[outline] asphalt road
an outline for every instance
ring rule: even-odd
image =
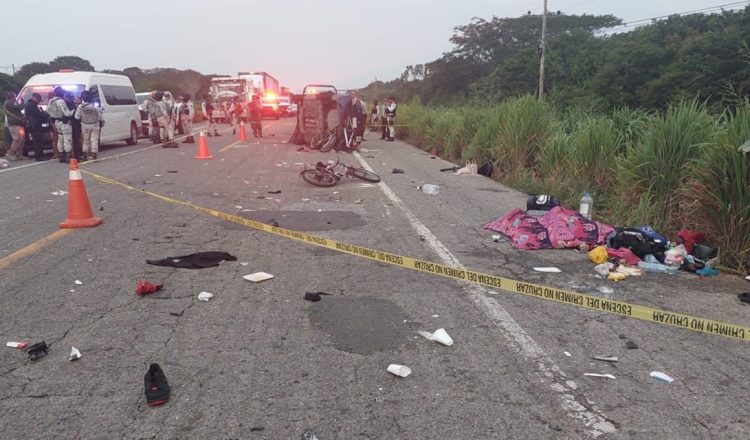
[[[525,195],[480,176],[459,176],[437,171],[450,165],[402,142],[385,143],[370,132],[358,155],[343,154],[344,161],[369,165],[384,178],[381,186],[348,179],[333,188],[313,188],[298,177],[301,164],[335,157],[335,153],[301,152],[287,142],[293,120],[264,121],[266,138],[239,142],[231,133],[208,139],[213,160],[194,160],[195,146],[182,144],[178,149],[147,148],[150,144],[104,147],[100,161],[81,168],[135,187],[131,190],[83,175],[92,208],[105,222],[96,228],[76,230],[33,247],[28,246],[56,232],[66,215],[67,197],[50,194],[67,188],[68,167],[50,162],[0,170],[0,334],[5,341],[47,341],[50,354],[32,363],[21,350],[3,348],[0,357],[0,435],[4,439],[106,439],[110,438],[205,439],[297,439],[305,428],[315,429],[319,439],[746,439],[750,434],[746,414],[750,344],[477,287],[346,255],[260,232],[149,196],[143,190],[233,214],[368,247],[514,278],[745,325],[750,312],[734,296],[750,287],[744,279],[727,275],[702,280],[692,275],[650,274],[615,284],[596,276],[585,255],[572,251],[517,252],[506,242],[495,243],[482,225],[525,203]],[[213,268],[195,270],[153,266],[144,261],[204,251],[226,251],[238,258]],[[162,365],[173,391],[169,402],[160,408],[145,406],[142,377],[152,361]],[[448,348],[420,337],[416,331],[443,328],[456,342]],[[163,290],[140,299],[133,291],[140,278],[165,285]],[[680,379],[668,385],[648,378],[652,370],[672,372]],[[385,371],[390,363],[409,365],[414,373],[403,379]],[[256,285],[241,278],[257,270],[272,273],[274,278]],[[415,188],[425,182],[440,185],[439,195],[425,195]],[[320,302],[304,301],[305,291],[327,291]],[[619,357],[615,364],[590,359],[599,352]],[[545,274],[533,271],[534,266],[557,266],[563,273]],[[68,362],[71,345],[82,351],[80,361]],[[590,372],[613,374],[616,380],[583,376]],[[202,290],[216,295],[208,302],[197,301]],[[638,343],[639,349],[626,349],[626,338]]]

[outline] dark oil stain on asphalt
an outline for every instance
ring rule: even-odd
[[[366,222],[359,214],[348,211],[325,211],[321,212],[313,211],[291,211],[263,211],[241,212],[238,215],[251,220],[267,223],[272,219],[276,221],[279,227],[300,231],[315,231],[346,230],[351,228],[365,226]],[[241,225],[229,222],[224,222],[224,228],[234,230],[246,229],[246,227]]]
[[[309,318],[313,327],[329,335],[335,347],[339,350],[364,355],[382,351],[395,350],[408,341],[411,330],[404,322],[407,318],[403,309],[392,301],[377,298],[332,296],[325,298],[311,306]]]

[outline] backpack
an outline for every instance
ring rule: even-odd
[[[493,165],[491,161],[489,160],[488,160],[478,168],[477,172],[481,175],[488,177],[492,176],[493,169]]]
[[[614,233],[609,240],[608,246],[616,249],[621,248],[629,248],[638,258],[643,258],[650,253],[660,261],[663,261],[666,250],[667,240],[662,236],[646,225],[645,227],[629,228],[624,227],[616,228]]]

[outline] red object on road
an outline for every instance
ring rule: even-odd
[[[242,141],[247,140],[247,137],[244,122],[242,121],[240,121],[239,134],[239,140]]]
[[[163,285],[156,285],[147,281],[138,281],[135,291],[137,295],[141,296],[153,293],[163,288]]]

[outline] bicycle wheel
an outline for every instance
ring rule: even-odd
[[[327,139],[321,144],[320,149],[321,152],[327,152],[329,151],[336,145],[337,139],[336,135],[333,133],[329,133]]]
[[[318,148],[323,144],[324,140],[324,135],[319,134],[315,134],[312,138],[309,143],[311,148],[314,149]]]
[[[374,183],[378,183],[381,179],[378,175],[363,168],[358,168],[352,167],[350,172],[352,176],[368,182]]]
[[[338,178],[334,175],[329,173],[324,173],[314,169],[309,169],[301,172],[301,177],[307,182],[313,185],[321,187],[329,187],[334,186],[338,182]]]

